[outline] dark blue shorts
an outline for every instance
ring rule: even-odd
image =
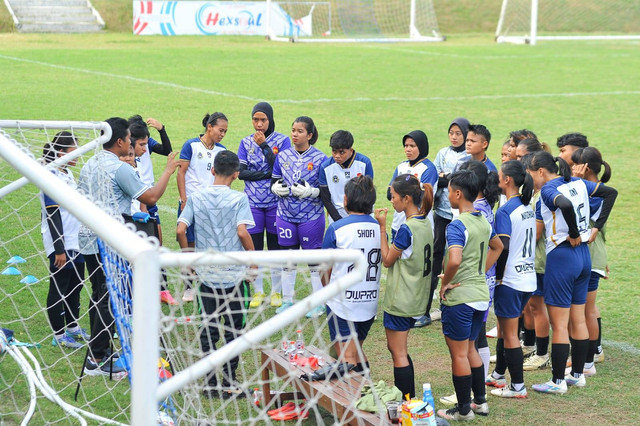
[[[327,306],[326,307],[327,318],[330,337],[332,342],[338,341],[342,342],[350,340],[351,336],[355,335],[360,342],[365,340],[374,321],[374,317],[366,321],[359,322],[346,320],[338,316]]]
[[[150,217],[155,219],[157,224],[160,225],[160,217],[158,213],[158,208],[157,204],[155,204],[151,206],[147,206],[148,213],[150,216]]]
[[[441,305],[442,316],[441,320],[442,324],[443,334],[447,337],[453,340],[458,341],[468,340],[475,341],[478,337],[483,324],[483,320],[485,312],[476,310],[465,304],[460,304],[452,306]]]
[[[416,319],[412,317],[403,317],[397,316],[384,312],[383,322],[383,326],[388,329],[395,331],[406,331],[410,329],[415,325]]]
[[[588,288],[588,292],[590,292],[598,290],[599,286],[599,282],[601,277],[600,273],[593,271],[591,271],[590,279],[589,281]]]
[[[573,249],[568,242],[564,242],[548,253],[544,279],[544,294],[545,304],[558,307],[568,308],[573,304],[580,305],[586,303],[589,280],[591,275],[591,259],[587,244],[583,243]]]
[[[195,241],[195,237],[194,224],[191,224],[187,229],[186,234],[188,243],[194,243]],[[181,212],[182,204],[179,200],[178,213],[178,217],[179,219]]]
[[[494,307],[495,316],[503,318],[518,318],[521,314],[524,308],[532,294],[531,292],[527,292],[519,291],[505,285],[500,285],[495,288]]]
[[[536,273],[537,287],[535,291],[534,291],[532,295],[535,296],[544,296],[544,274]]]

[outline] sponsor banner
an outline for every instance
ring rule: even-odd
[[[133,0],[133,32],[137,35],[267,35],[266,20],[267,2],[193,1],[143,1]],[[312,26],[311,15],[294,20],[278,5],[272,2],[271,6],[270,27],[274,35],[286,37],[299,37],[310,36]]]

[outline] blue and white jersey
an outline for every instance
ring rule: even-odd
[[[532,292],[536,290],[537,286],[535,267],[536,223],[535,213],[530,206],[522,203],[520,196],[514,196],[509,199],[506,204],[498,209],[496,213],[496,235],[509,238],[509,252],[502,280],[502,284],[519,291],[526,292]]]
[[[375,316],[377,310],[380,285],[381,259],[381,247],[380,228],[378,222],[369,215],[352,214],[329,225],[325,235],[322,249],[360,249],[368,260],[368,267],[364,279],[341,294],[329,300],[326,305],[341,318],[357,322],[369,320]],[[331,275],[331,282],[347,274],[352,265],[347,262],[333,264]]]
[[[136,199],[151,187],[142,182],[131,165],[123,162],[112,152],[104,150],[99,152],[88,160],[82,168],[78,182],[78,188],[81,193],[85,194],[96,204],[109,214],[113,216],[118,216],[124,214],[131,214],[132,199]],[[98,253],[96,237],[92,230],[81,224],[79,235],[80,250],[81,254],[94,254]]]
[[[461,158],[468,155],[464,150],[460,152],[456,152],[451,146],[447,146],[439,151],[436,156],[434,162],[437,171],[436,176],[440,173],[449,174],[451,173],[458,162]],[[453,217],[448,197],[448,187],[438,188],[434,196],[434,213],[443,218],[451,220]]]
[[[493,211],[491,207],[485,198],[475,199],[473,203],[474,208],[480,212],[487,220],[491,226],[492,230],[496,231],[495,230],[495,217]],[[485,276],[488,287],[491,288],[495,287],[496,283],[496,265],[494,264],[486,271]]]
[[[324,186],[328,188],[331,195],[331,201],[343,218],[348,215],[344,207],[344,189],[347,182],[354,177],[364,175],[373,178],[374,174],[372,164],[369,158],[362,154],[355,152],[349,164],[345,164],[341,165],[336,163],[333,157],[329,157],[321,166],[319,177],[319,186]],[[328,220],[332,221],[331,216]]]
[[[602,212],[603,198],[599,197],[590,197],[589,201],[590,209],[590,217],[591,221],[596,222],[600,216],[601,212]]]
[[[238,156],[241,164],[247,165],[247,170],[267,172],[271,170],[271,166],[268,163],[260,146],[254,142],[253,134],[242,139],[238,151]],[[257,181],[245,181],[245,192],[249,198],[249,202],[252,207],[263,208],[267,208],[277,205],[277,196],[270,191],[271,182],[271,178]],[[274,132],[267,137],[265,141],[275,155],[291,147],[291,143],[289,137],[277,132]]]
[[[566,182],[562,176],[549,181],[542,187],[541,191],[540,202],[537,206],[536,216],[538,220],[543,220],[545,225],[546,239],[546,252],[547,254],[560,244],[566,240],[568,236],[568,227],[561,210],[559,210],[555,204],[556,198],[561,194],[571,201],[581,239],[583,242],[587,242],[590,236],[590,230],[588,221],[590,216],[590,202],[589,195],[596,191],[599,184],[572,177],[570,181]]]
[[[58,234],[62,235],[65,251],[74,250],[79,252],[79,246],[78,235],[81,223],[64,208],[52,199],[46,193],[41,192],[40,197],[42,209],[42,218],[41,231],[46,255],[48,256],[54,253],[54,244],[47,220],[46,208],[58,207],[60,214],[62,225],[62,230],[58,230]],[[56,177],[76,190],[77,186],[71,170],[67,169],[64,171],[57,169],[50,170]]]
[[[454,172],[458,171],[463,164],[473,159],[471,155],[470,154],[466,154],[466,155],[460,158],[454,168],[453,171]],[[492,161],[485,155],[483,160],[482,161],[485,165],[490,173],[493,171],[497,173],[498,171],[496,167]]]
[[[179,159],[189,161],[189,165],[185,175],[185,188],[187,197],[197,191],[205,188],[213,184],[214,178],[212,172],[215,156],[220,152],[226,149],[222,144],[215,144],[211,149],[207,149],[199,137],[187,140],[181,150]]]
[[[137,165],[137,169],[143,182],[149,186],[153,186],[155,181],[154,176],[153,166],[150,155],[154,146],[159,145],[159,143],[152,138],[150,136],[148,139],[148,143],[146,152],[141,156],[136,158]]]
[[[238,226],[243,224],[250,227],[255,225],[253,217],[246,194],[231,189],[225,185],[212,185],[202,190],[195,192],[190,196],[178,220],[188,226],[194,225],[196,251],[201,251],[213,250],[222,252],[233,251],[245,251],[238,235]],[[243,265],[219,265],[217,266],[195,267],[196,272],[205,285],[210,287],[227,288],[232,287],[245,277],[246,269]]]
[[[276,179],[284,179],[285,183],[290,187],[302,180],[306,181],[310,186],[318,188],[319,184],[319,173],[321,165],[328,158],[324,153],[311,145],[305,152],[300,153],[293,147],[280,152],[276,158],[273,169],[272,177]],[[290,223],[302,223],[317,219],[324,213],[322,201],[320,197],[314,198],[306,198],[300,199],[291,195],[287,197],[283,197],[278,200],[277,215]]]
[[[403,174],[410,174],[418,178],[422,184],[427,183],[431,185],[434,190],[437,188],[438,172],[434,164],[429,159],[425,158],[425,159],[411,166],[408,160],[401,163],[397,166],[394,172],[389,185],[391,185],[396,177]],[[394,214],[391,229],[397,231],[406,220],[406,215],[402,212],[394,212]],[[431,217],[429,221],[433,222]]]

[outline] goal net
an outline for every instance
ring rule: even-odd
[[[432,0],[371,0],[285,1],[267,0],[268,6],[267,26],[270,39],[281,41],[318,42],[354,42],[358,41],[369,42],[402,41],[445,41],[440,33]],[[275,28],[278,22],[286,22],[286,28]],[[289,34],[289,37],[281,37],[276,34]]]
[[[503,0],[501,11],[496,31],[496,42],[503,42],[536,44],[537,40],[595,40],[640,39],[640,0],[614,0],[608,1],[586,0]]]
[[[0,355],[0,405],[4,420],[10,424],[19,422],[54,423],[74,418],[77,423],[126,424],[268,424],[291,420],[333,424],[353,423],[364,414],[357,402],[362,392],[369,389],[369,403],[381,425],[385,422],[385,405],[366,367],[362,373],[344,372],[344,356],[336,354],[329,336],[327,315],[306,317],[307,313],[345,291],[365,274],[366,262],[359,251],[315,250],[294,252],[180,253],[162,248],[144,225],[125,224],[122,218],[107,214],[104,203],[110,189],[93,201],[51,172],[52,164],[77,177],[87,160],[101,150],[101,144],[111,136],[107,123],[0,121],[0,259],[4,263],[0,277],[0,326],[10,343]],[[113,366],[100,375],[86,375],[87,344],[78,333],[64,333],[79,344],[75,348],[56,341],[51,319],[50,292],[61,292],[57,280],[50,280],[52,266],[43,245],[43,226],[41,191],[97,235],[117,334],[112,339],[114,359],[124,368],[125,374],[113,374]],[[268,289],[271,275],[282,273],[296,274],[296,304],[278,315],[268,301],[257,307],[250,308],[247,280],[262,276]],[[67,327],[75,321],[81,329],[89,329],[90,277],[83,276],[60,300]],[[47,165],[42,160],[44,144],[51,143],[62,130],[76,139],[79,148]],[[314,274],[326,274],[338,261],[354,265],[350,272],[312,295],[310,282]],[[161,283],[175,295],[181,294],[188,284],[197,289],[195,301],[160,306]],[[85,270],[69,258],[63,267],[78,275]],[[212,288],[205,283],[228,283],[229,289]],[[79,290],[78,302],[71,303],[73,290]],[[359,359],[365,359],[362,350],[355,341]]]

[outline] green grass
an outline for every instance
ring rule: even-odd
[[[634,345],[636,352],[623,350],[616,344],[605,344],[607,359],[585,389],[577,389],[562,397],[531,394],[527,401],[490,400],[492,415],[480,423],[505,424],[539,422],[545,412],[550,422],[591,424],[607,422],[613,417],[621,424],[639,423],[638,349],[640,312],[634,304],[640,294],[636,281],[640,273],[636,248],[638,236],[634,215],[637,208],[639,170],[635,137],[640,133],[638,44],[633,42],[566,43],[514,46],[493,44],[490,34],[479,36],[456,35],[439,44],[339,45],[272,44],[259,38],[139,37],[123,34],[71,36],[0,34],[0,118],[80,120],[96,120],[139,113],[163,121],[176,149],[201,130],[200,121],[206,112],[224,111],[229,118],[229,132],[223,143],[235,151],[241,138],[251,133],[250,110],[258,100],[270,100],[275,110],[276,129],[285,133],[295,116],[308,115],[315,119],[321,137],[316,146],[328,154],[328,136],[341,127],[354,133],[357,149],[373,159],[379,207],[389,206],[384,195],[394,167],[404,158],[400,143],[404,134],[419,127],[429,135],[431,158],[448,143],[446,133],[450,120],[460,115],[487,126],[494,136],[488,154],[497,163],[500,148],[509,131],[525,127],[534,130],[542,140],[555,147],[555,138],[568,131],[583,131],[614,169],[611,184],[621,192],[607,228],[611,278],[603,283],[599,296],[605,341]],[[436,399],[452,392],[448,355],[438,324],[410,333],[410,352],[416,366],[416,382],[432,382]],[[391,358],[387,351],[382,324],[377,321],[364,347],[373,364],[374,378],[393,382]],[[177,190],[173,182],[160,202],[166,245],[176,250],[172,237]],[[16,218],[3,202],[0,214],[36,227],[40,216],[37,205],[21,210]],[[46,284],[39,283],[31,293],[22,291],[18,303],[45,304]],[[0,358],[0,376],[5,380],[17,373],[7,356]],[[44,315],[32,331],[31,341],[38,341],[49,333]],[[548,379],[549,370],[525,375],[527,385]],[[13,223],[0,229],[0,241],[7,243],[15,228]],[[0,321],[16,310],[3,299]],[[27,248],[39,243],[38,228],[29,231],[33,242],[24,243]],[[57,353],[43,340],[42,353],[51,358]],[[0,286],[5,293],[13,290],[6,277],[1,277]],[[98,401],[99,410],[109,412],[111,401]],[[154,158],[157,175],[163,169],[163,158]],[[101,389],[86,386],[89,400]],[[61,415],[53,408],[46,408],[53,419]],[[0,176],[9,166],[2,161]],[[53,381],[63,381],[51,371]],[[73,389],[63,391],[68,398]]]

